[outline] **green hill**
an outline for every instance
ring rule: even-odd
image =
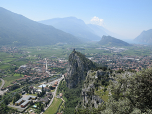
[[[75,44],[79,43],[79,40],[77,38],[70,34],[64,32],[60,30],[56,29],[52,26],[41,24],[37,22],[31,20],[23,16],[12,12],[0,7],[0,45],[15,45],[20,46],[24,45],[28,46],[47,45],[55,44],[60,42],[65,43],[71,44]]]
[[[98,43],[99,45],[112,46],[130,46],[130,44],[119,39],[113,38],[115,37],[107,36],[103,36],[102,38]]]

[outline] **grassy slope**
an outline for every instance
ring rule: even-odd
[[[108,99],[109,91],[107,89],[105,92],[101,89],[97,91],[95,91],[95,95],[97,95],[103,100],[106,102]]]
[[[52,114],[56,113],[57,110],[62,101],[61,99],[54,98],[52,105],[43,113],[46,114]]]

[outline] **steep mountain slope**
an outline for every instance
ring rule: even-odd
[[[137,43],[146,44],[150,44],[151,46],[152,42],[152,29],[146,31],[144,31],[138,36],[133,40]]]
[[[68,64],[69,62],[67,72],[68,74],[66,78],[66,80],[68,88],[71,88],[69,89],[77,87],[79,83],[80,84],[84,79],[85,81],[86,74],[87,76],[87,71],[91,69],[92,68],[96,67],[94,63],[90,60],[85,57],[84,55],[79,52],[75,51],[75,48],[71,54],[70,53]]]
[[[128,43],[123,41],[119,39],[113,38],[115,37],[107,36],[103,36],[102,39],[97,43],[101,45],[112,46],[130,46],[130,44],[128,44]]]
[[[12,12],[0,7],[0,45],[13,45],[11,44],[18,45],[26,45],[30,46],[39,45],[47,45],[54,44],[60,42],[65,43],[69,43],[73,44],[74,43],[78,43],[79,41],[78,39],[70,34],[66,33],[51,26],[41,24],[37,22],[31,20],[23,16]]]
[[[41,21],[39,22],[47,25],[51,25],[58,29],[63,30],[63,31],[71,34],[77,37],[78,37],[82,40],[88,41],[89,40],[98,40],[98,42],[101,38],[101,37],[97,35],[94,31],[95,30],[93,30],[85,24],[83,20],[75,18],[76,17],[68,17],[64,18],[57,18],[46,20]]]

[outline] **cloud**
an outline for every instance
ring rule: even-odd
[[[103,22],[104,20],[103,19],[99,19],[99,18],[95,16],[91,19],[91,23],[96,25],[103,26]]]

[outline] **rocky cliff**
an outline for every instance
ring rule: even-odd
[[[100,79],[102,78],[102,79],[106,76],[104,75],[110,74],[107,72],[102,70],[98,70],[96,71],[90,70],[89,72],[88,70],[87,76],[84,82],[82,90],[82,99],[83,99],[81,103],[81,106],[84,107],[91,107],[89,108],[93,107],[98,108],[98,106],[102,103],[104,103],[104,100],[98,95],[97,95],[95,91],[96,91],[98,87],[96,86],[100,86],[101,87],[97,90],[101,91],[99,90],[103,89],[99,83],[102,83],[98,81],[102,80]],[[96,83],[97,82],[98,82],[98,84]]]
[[[71,88],[75,88],[76,87],[80,84],[81,84],[82,81],[85,80],[87,73],[90,69],[96,67],[94,63],[90,60],[85,57],[84,55],[79,52],[75,51],[75,48],[69,56],[68,64],[67,73],[66,81],[67,83],[67,87],[71,89]]]

